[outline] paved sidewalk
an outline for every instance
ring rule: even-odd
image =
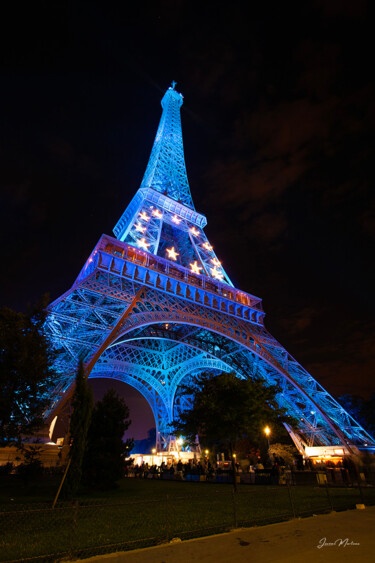
[[[340,561],[338,563],[375,562],[375,507],[369,507],[362,510],[353,510],[322,515],[259,527],[240,529],[223,534],[185,541],[179,541],[155,547],[94,557],[83,560],[88,563],[177,563],[206,562],[225,563],[233,561],[237,563],[256,561],[260,563],[311,563]]]

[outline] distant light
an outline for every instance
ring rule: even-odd
[[[194,236],[198,236],[199,235],[199,231],[194,227],[192,227],[189,229],[190,231]]]
[[[199,275],[201,274],[200,270],[202,270],[202,267],[199,267],[197,261],[194,261],[196,262],[190,264],[191,270],[191,272]]]
[[[215,266],[214,268],[210,268],[212,277],[220,281],[222,280],[224,276],[223,275]]]
[[[175,215],[172,217],[172,221],[176,224],[178,225],[181,221],[182,220],[178,218],[177,215]]]
[[[138,224],[135,224],[135,227],[136,231],[143,233],[146,229],[146,227],[143,227],[140,223],[136,223]]]
[[[216,257],[212,259],[211,260],[214,265],[214,266],[218,267],[221,266],[221,263]]]
[[[267,437],[270,435],[271,431],[269,427],[267,425],[264,429],[264,431]]]
[[[143,238],[138,241],[138,245],[139,247],[145,249],[143,250],[147,250],[150,245],[150,244],[146,242],[145,238]]]
[[[166,250],[168,254],[168,259],[171,259],[175,261],[177,260],[177,256],[180,254],[175,251],[175,247],[173,247],[169,249],[167,248]]]
[[[141,219],[145,220],[143,221],[148,221],[149,219],[149,218],[146,212],[141,212],[139,215]]]
[[[152,211],[153,216],[154,216],[160,219],[162,218],[162,213],[157,209],[156,209]]]
[[[208,242],[204,242],[206,243],[203,243],[202,247],[203,245],[203,249],[204,248],[209,251],[212,251],[213,249],[213,248]]]
[[[178,438],[177,442],[180,446],[182,445],[184,441],[182,437],[181,437],[179,438]]]

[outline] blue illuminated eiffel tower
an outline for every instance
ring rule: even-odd
[[[82,358],[88,378],[115,378],[137,388],[150,404],[155,418],[158,451],[169,450],[177,447],[168,425],[190,402],[176,393],[182,382],[202,371],[214,373],[235,371],[241,378],[260,376],[267,382],[280,385],[277,402],[300,422],[297,430],[288,429],[299,451],[306,456],[311,455],[315,447],[322,447],[326,450],[346,453],[374,447],[374,440],[264,328],[261,299],[234,287],[204,232],[206,218],[194,210],[185,167],[180,114],[183,98],[172,84],[161,101],[163,111],[147,168],[141,186],[114,228],[115,238],[105,235],[101,237],[71,289],[49,306],[46,327],[58,352],[56,367],[59,377],[52,395],[52,405],[45,418],[51,425],[72,394],[77,363]]]

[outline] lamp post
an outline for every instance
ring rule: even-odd
[[[271,462],[270,449],[270,445],[269,438],[271,431],[268,425],[264,428],[264,432],[267,438],[268,448],[268,457]]]

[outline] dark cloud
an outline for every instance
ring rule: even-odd
[[[255,239],[257,242],[261,240],[268,244],[274,242],[279,242],[287,228],[287,222],[284,213],[282,212],[265,213],[255,217],[248,225],[248,231],[251,237]]]

